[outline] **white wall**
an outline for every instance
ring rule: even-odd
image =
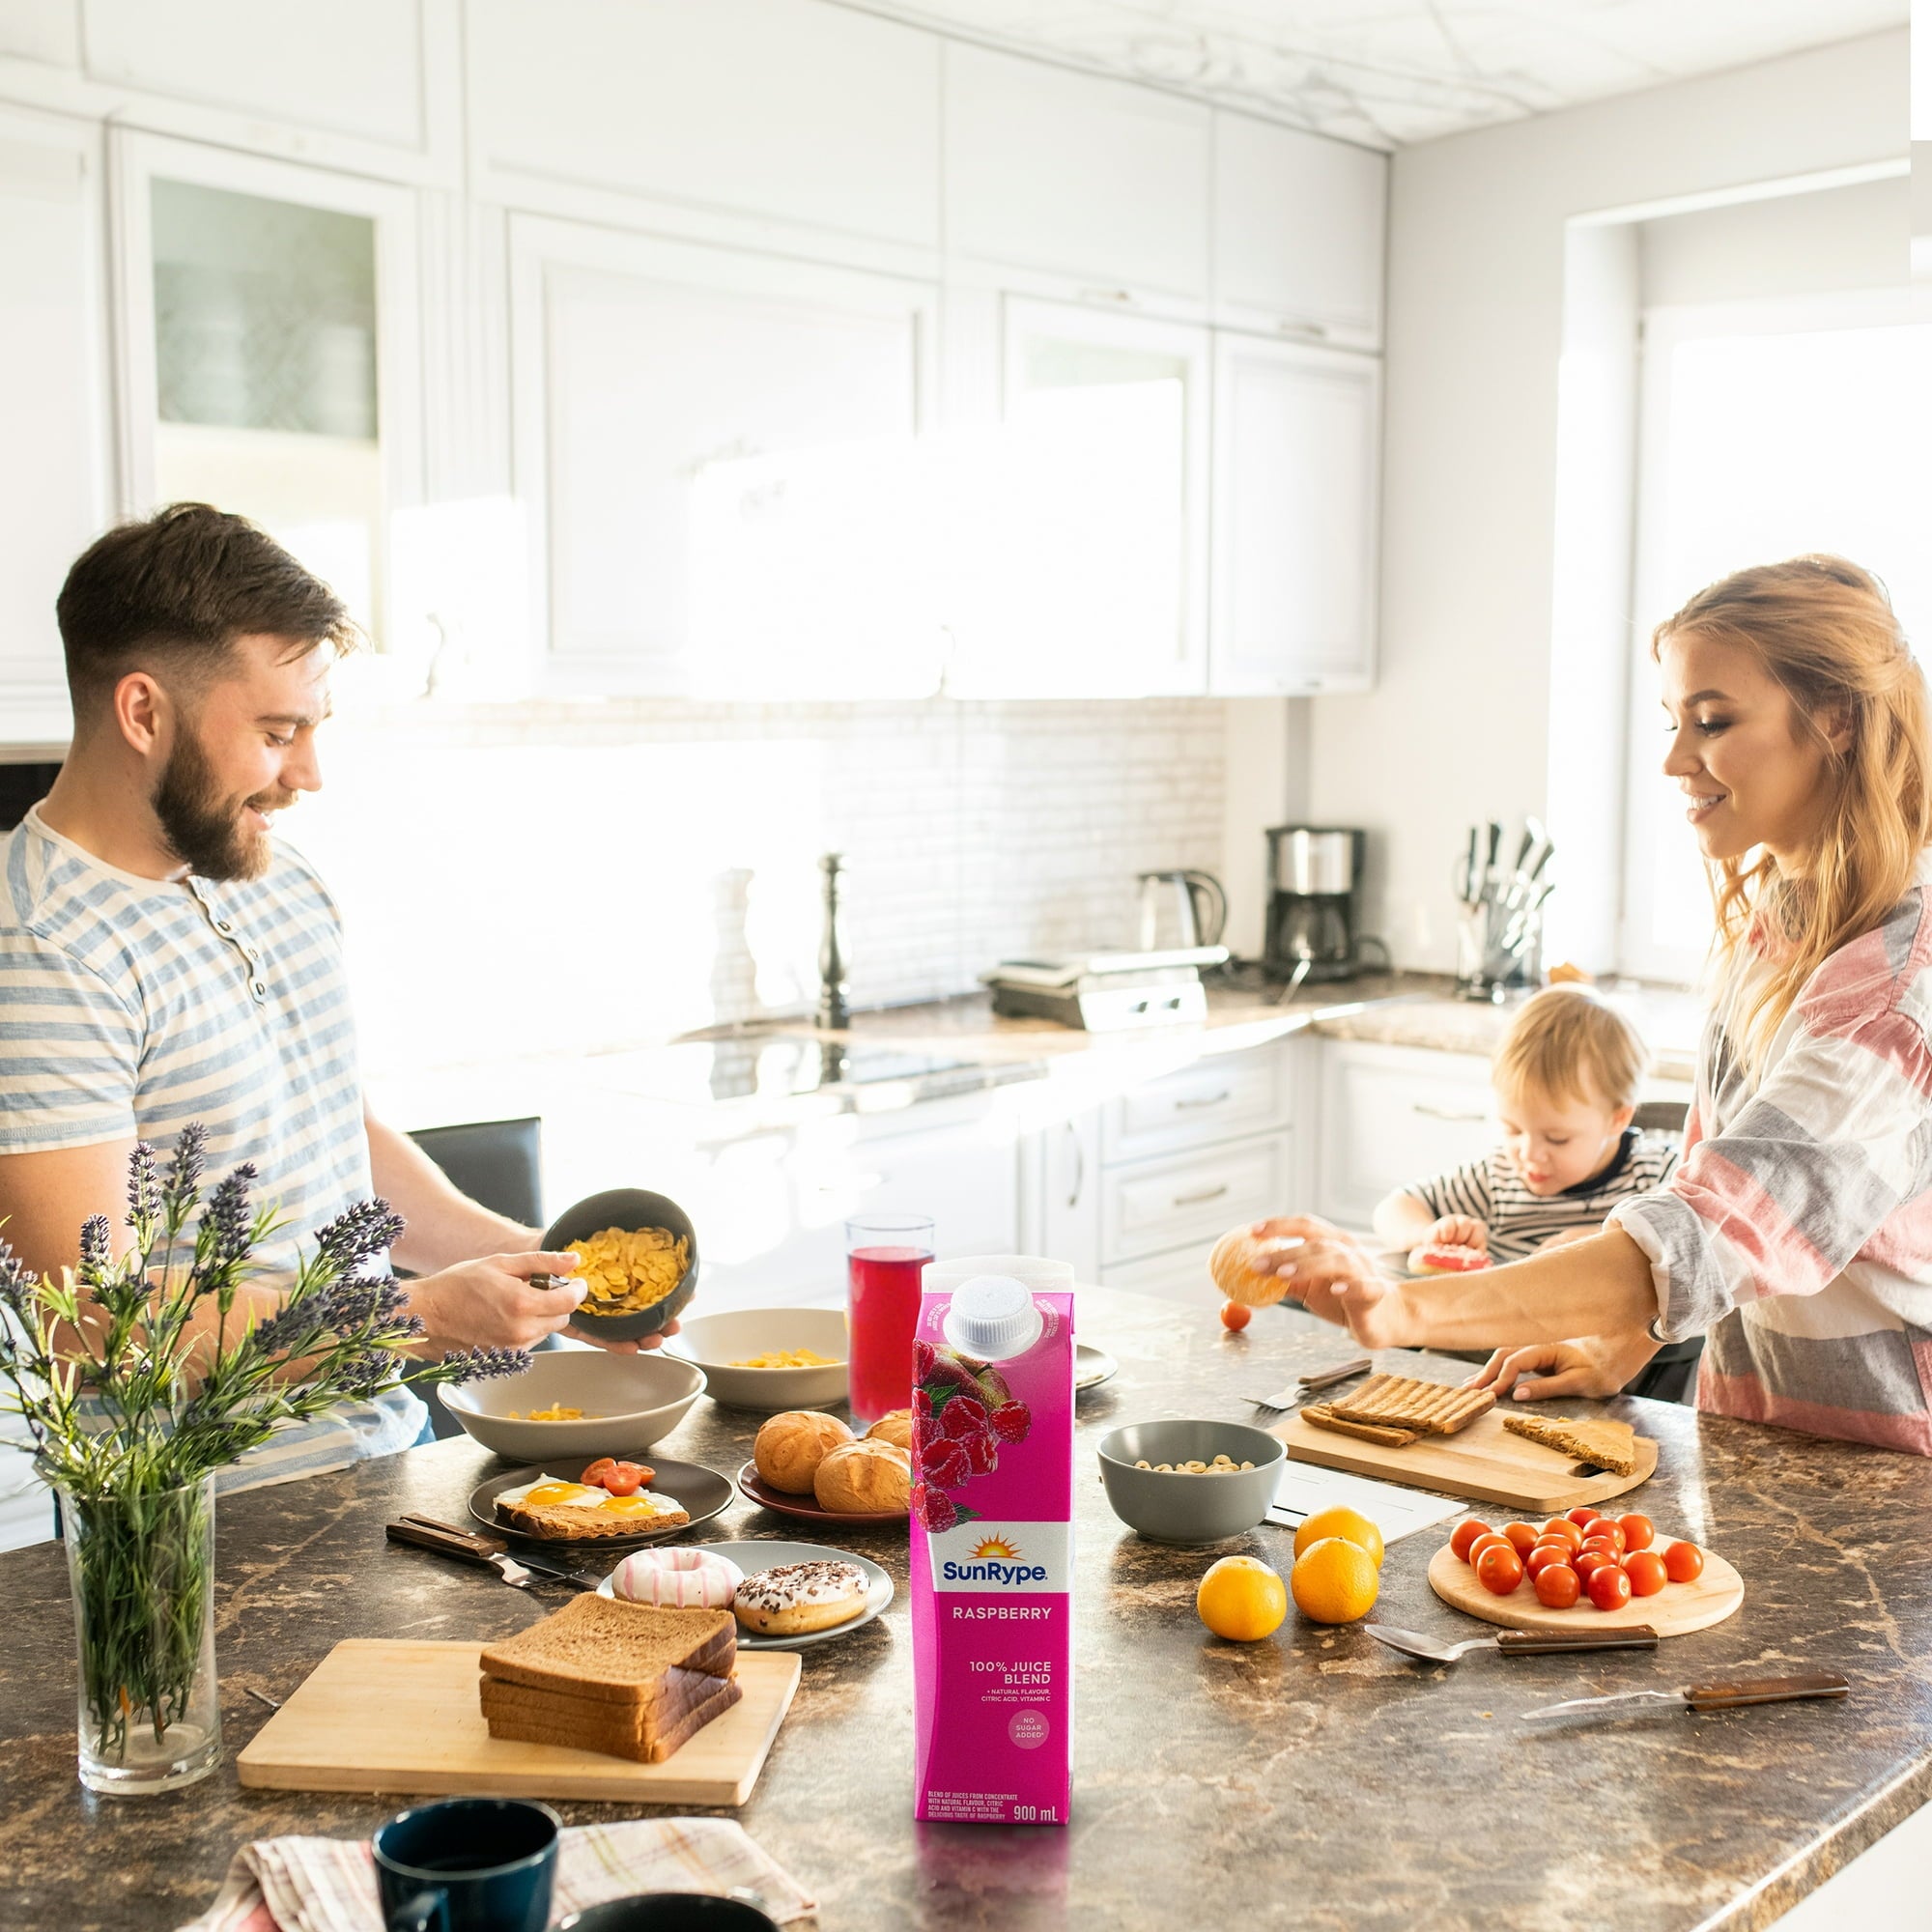
[[[1567,222],[1579,215],[1892,158],[1906,152],[1908,37],[1898,31],[1398,152],[1392,171],[1381,611],[1381,683],[1372,696],[1312,700],[1310,804],[1316,818],[1371,828],[1369,927],[1384,932],[1402,963],[1446,970],[1455,963],[1449,870],[1461,828],[1475,819],[1541,810],[1551,801],[1550,769],[1574,749],[1550,735],[1559,355],[1563,348]]]

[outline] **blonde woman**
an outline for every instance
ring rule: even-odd
[[[1715,987],[1681,1165],[1665,1186],[1618,1205],[1596,1236],[1472,1277],[1385,1283],[1350,1236],[1300,1217],[1260,1224],[1266,1235],[1303,1235],[1308,1244],[1277,1264],[1294,1297],[1371,1346],[1502,1347],[1474,1380],[1521,1397],[1613,1394],[1664,1341],[1708,1334],[1696,1400],[1704,1410],[1932,1456],[1932,738],[1924,681],[1878,582],[1842,558],[1813,555],[1737,573],[1696,595],[1654,635],[1670,743],[1662,770],[1678,782],[1712,879],[1716,907]]]

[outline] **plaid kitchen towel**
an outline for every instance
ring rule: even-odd
[[[561,1836],[553,1908],[557,1918],[606,1900],[657,1891],[725,1893],[741,1888],[755,1893],[766,1914],[781,1924],[814,1913],[817,1903],[731,1820],[693,1817],[566,1828]],[[181,1932],[383,1932],[369,1842],[287,1835],[251,1843],[236,1855],[215,1902]]]

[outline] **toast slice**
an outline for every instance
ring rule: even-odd
[[[492,1738],[591,1750],[644,1763],[664,1762],[708,1723],[742,1699],[743,1691],[735,1677],[713,1679],[717,1690],[671,1723],[650,1735],[621,1724],[589,1727],[566,1716],[556,1719],[547,1714],[485,1713]]]
[[[1298,1412],[1300,1417],[1315,1427],[1389,1447],[1406,1447],[1417,1439],[1416,1431],[1356,1422],[1340,1417],[1326,1405],[1303,1405]]]
[[[480,1652],[484,1676],[539,1690],[559,1690],[617,1706],[656,1705],[666,1693],[668,1673],[673,1669],[694,1670],[721,1678],[730,1675],[735,1662],[737,1622],[729,1609],[673,1608],[631,1604],[585,1593],[522,1633]]]
[[[1324,1405],[1338,1419],[1427,1435],[1453,1435],[1494,1406],[1493,1392],[1378,1373],[1353,1392],[1334,1398]]]
[[[1634,1430],[1628,1424],[1602,1418],[1577,1420],[1535,1413],[1512,1412],[1503,1417],[1505,1429],[1519,1435],[1555,1449],[1577,1460],[1625,1477],[1635,1472]]]
[[[672,1499],[651,1493],[648,1499],[658,1506],[649,1516],[636,1514],[614,1515],[596,1510],[556,1505],[506,1504],[499,1500],[494,1506],[498,1520],[526,1535],[550,1541],[576,1542],[607,1542],[628,1540],[689,1524],[690,1514]]]
[[[664,1691],[655,1703],[639,1706],[622,1705],[559,1690],[541,1690],[483,1676],[479,1684],[480,1706],[486,1718],[500,1717],[559,1727],[566,1732],[619,1731],[635,1735],[647,1744],[676,1726],[691,1711],[715,1696],[723,1678],[705,1672],[675,1667],[667,1672]]]

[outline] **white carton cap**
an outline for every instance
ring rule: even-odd
[[[962,1354],[982,1361],[1007,1359],[1022,1353],[1037,1340],[1044,1325],[1028,1286],[1010,1276],[980,1275],[964,1282],[953,1293],[944,1326],[947,1344]]]

